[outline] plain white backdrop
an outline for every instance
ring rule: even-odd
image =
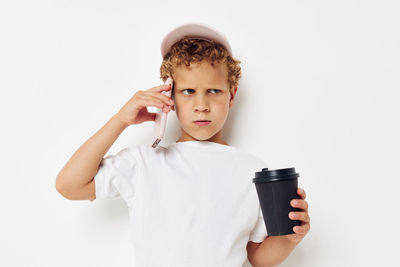
[[[232,45],[234,57],[242,61],[242,79],[224,131],[228,143],[263,158],[273,168],[295,167],[300,174],[298,185],[306,190],[311,220],[311,231],[281,266],[400,266],[398,255],[400,235],[399,222],[400,101],[400,5],[398,1],[361,1],[351,0],[329,1],[140,1],[1,1],[0,6],[0,57],[1,175],[0,266],[58,267],[81,266],[132,266],[128,211],[123,200],[73,201],[63,198],[55,189],[55,177],[73,153],[111,118],[136,92],[162,84],[158,74],[161,62],[160,45],[165,34],[176,26],[188,22],[200,22],[214,27],[225,34]],[[128,127],[105,155],[116,153],[127,145],[150,143],[151,122]],[[160,145],[172,143],[180,136],[176,116],[173,112],[169,115],[166,137]]]

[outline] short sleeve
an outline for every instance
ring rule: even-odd
[[[268,236],[264,219],[261,208],[259,205],[259,214],[257,222],[255,226],[250,234],[249,241],[256,242],[254,243],[259,243],[263,242],[266,237]]]
[[[95,183],[96,199],[116,199],[122,197],[125,201],[129,201],[135,194],[136,186],[136,181],[138,178],[140,165],[139,154],[136,150],[135,152],[136,147],[128,147],[123,149],[116,154],[107,156],[103,158],[99,166],[99,168],[94,178]]]
[[[249,241],[251,241],[256,243],[260,243],[264,241],[264,239],[268,236],[261,207],[259,203],[258,204],[258,218],[255,226],[251,232],[250,234]],[[260,171],[264,168],[268,168],[269,167],[265,161],[258,157],[255,157],[253,164],[253,169],[251,174],[254,175],[254,171]],[[254,194],[256,194],[257,196],[257,200],[258,198],[257,191],[256,190],[255,185],[253,182]]]

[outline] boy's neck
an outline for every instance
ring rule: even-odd
[[[222,137],[222,134],[218,133],[209,139],[205,140],[198,140],[190,136],[185,136],[181,135],[181,136],[176,142],[194,141],[205,141],[217,143],[225,145],[230,146]]]

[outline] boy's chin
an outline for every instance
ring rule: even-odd
[[[190,134],[191,133],[189,133],[191,137],[195,140],[200,141],[207,141],[211,139],[215,136],[216,133],[211,133],[213,132],[209,131],[207,133],[205,132],[202,134],[198,132]]]

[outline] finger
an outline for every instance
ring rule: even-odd
[[[163,108],[163,112],[167,113],[171,111],[171,106],[166,106]]]
[[[303,224],[305,225],[297,226],[293,227],[293,231],[300,234],[307,234],[309,232],[310,228],[310,224]]]
[[[145,116],[144,120],[147,121],[155,121],[156,117],[156,115],[157,113],[148,112]]]
[[[308,202],[304,200],[300,199],[293,199],[290,204],[291,204],[292,207],[299,208],[305,211],[308,211]]]
[[[164,104],[170,106],[174,104],[174,101],[169,97],[161,93],[161,94],[157,92],[149,92],[149,94],[156,98],[160,99],[163,103],[166,103]]]
[[[156,86],[147,90],[147,91],[154,92],[158,92],[167,91],[171,89],[171,86],[169,85],[166,84],[162,85]]]
[[[305,222],[307,222],[308,215],[306,214],[308,213],[302,212],[290,212],[289,214],[289,218],[293,220]]]
[[[297,194],[302,198],[300,199],[305,199],[306,198],[306,194],[304,190],[305,189],[299,188],[298,187]]]
[[[290,212],[289,214],[289,218],[292,220],[296,220],[301,221],[307,223],[311,222],[310,221],[310,219],[308,213],[304,212]]]
[[[142,97],[138,100],[141,105],[147,107],[149,106],[154,107],[161,109],[163,109],[165,105],[161,100],[155,97],[150,96],[146,95],[142,96],[140,96]]]

